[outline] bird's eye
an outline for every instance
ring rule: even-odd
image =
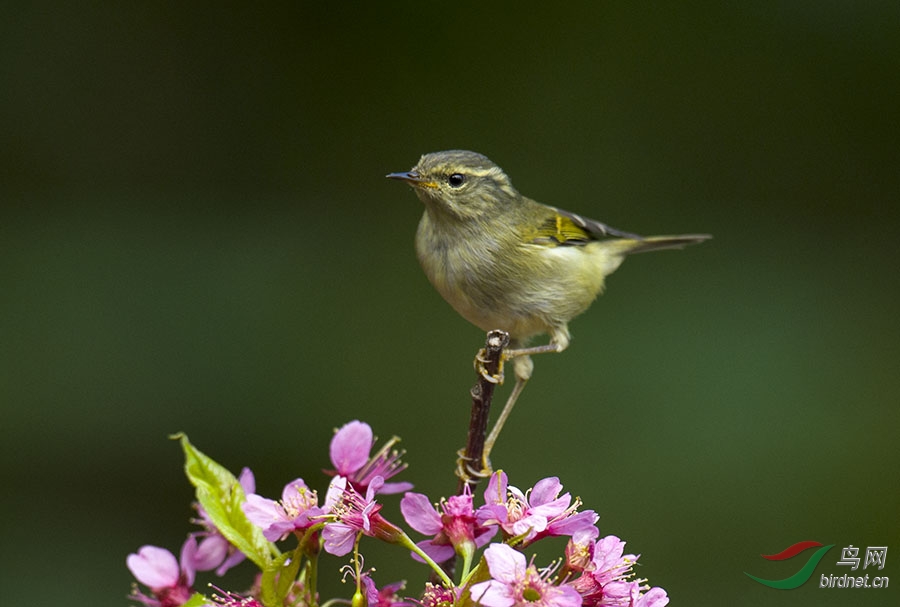
[[[448,176],[447,181],[451,188],[459,188],[465,183],[466,179],[465,175],[459,173],[455,173]]]

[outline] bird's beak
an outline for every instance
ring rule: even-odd
[[[416,187],[436,188],[438,187],[436,182],[423,179],[415,169],[405,172],[401,172],[386,174],[386,178],[399,180],[407,182],[410,185]]]

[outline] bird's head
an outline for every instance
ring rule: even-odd
[[[505,173],[488,158],[475,152],[460,150],[451,150],[425,154],[411,171],[387,174],[388,178],[404,181],[414,188],[417,194],[430,210],[453,217],[461,221],[490,219],[514,206],[520,196]]]

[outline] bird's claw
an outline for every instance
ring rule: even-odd
[[[465,450],[461,449],[457,452],[458,456],[455,474],[459,478],[464,482],[468,484],[474,484],[483,479],[490,477],[493,472],[488,457],[482,458],[480,469],[476,469],[473,465],[473,459],[465,455]]]
[[[501,356],[497,374],[492,374],[487,370],[485,366],[488,361],[487,354],[484,348],[483,348],[478,351],[474,360],[474,366],[477,373],[485,380],[494,384],[502,385],[504,381],[504,377],[503,364],[504,358]]]

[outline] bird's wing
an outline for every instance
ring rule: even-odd
[[[641,240],[641,236],[615,229],[600,222],[554,207],[546,207],[551,211],[546,218],[536,229],[532,239],[532,243],[556,246],[581,246],[603,237],[609,236]]]

